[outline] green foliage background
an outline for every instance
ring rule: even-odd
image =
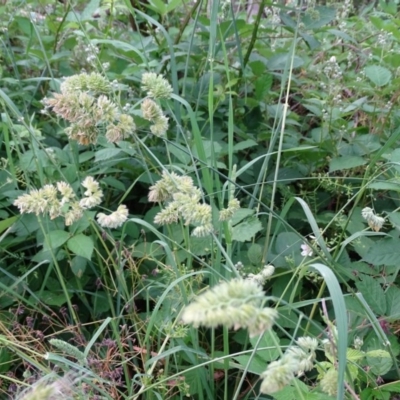
[[[393,0],[355,6],[350,2],[277,2],[263,0],[252,15],[244,2],[179,0],[58,2],[12,0],[0,5],[0,387],[5,398],[30,398],[23,389],[53,382],[55,376],[69,376],[77,398],[136,399],[294,399],[389,399],[400,391],[398,320],[400,314],[399,261],[400,256],[399,103],[400,42],[398,4]],[[263,283],[269,305],[280,313],[274,328],[258,338],[250,338],[245,330],[193,328],[181,323],[181,312],[194,296],[223,281],[259,273],[265,265],[273,265],[276,272]],[[135,120],[136,132],[116,143],[107,142],[101,125],[96,143],[79,144],[64,133],[69,124],[49,109],[44,113],[43,99],[54,97],[66,77],[97,71],[111,83],[110,99]],[[205,237],[192,236],[194,226],[181,221],[160,226],[153,220],[166,204],[149,202],[148,192],[165,171],[189,177],[202,192],[201,202],[211,206],[213,233]],[[63,219],[19,212],[14,201],[24,194],[61,181],[68,182],[77,194],[83,197],[82,180],[93,175],[104,193],[102,204],[68,227]],[[316,367],[271,396],[259,394],[260,374],[302,335],[319,339]],[[141,84],[144,72],[160,73],[173,87],[171,98],[157,101],[170,122],[167,133],[160,137],[153,135],[140,107],[147,95]],[[127,206],[130,218],[117,229],[103,229],[96,220],[97,212],[113,213],[121,203]],[[234,197],[240,201],[240,207],[229,221],[219,221],[220,213]],[[323,344],[333,326],[337,329],[335,356],[330,358]],[[321,383],[331,368],[339,372],[332,393],[326,394]],[[367,222],[361,213],[368,206],[374,214]],[[373,219],[380,216],[384,221],[378,228]]]

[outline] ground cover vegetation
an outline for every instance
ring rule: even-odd
[[[400,291],[399,282],[400,238],[400,17],[395,0],[360,4],[347,1],[305,2],[261,0],[257,2],[181,0],[48,2],[40,0],[10,1],[0,3],[0,398],[9,399],[309,399],[397,399],[400,392],[399,341]]]

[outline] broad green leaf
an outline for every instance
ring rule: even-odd
[[[380,190],[387,190],[400,191],[400,182],[384,181],[375,181],[373,182],[368,184],[367,187],[371,189]]]
[[[112,148],[108,148],[102,149],[100,150],[95,153],[95,162],[98,162],[110,159],[116,156],[122,152],[121,149],[110,147]]]
[[[67,299],[67,298],[64,293],[60,294],[56,294],[52,292],[48,291],[43,291],[35,293],[36,297],[36,298],[31,297],[31,301],[36,304],[37,299],[38,299],[44,303],[51,306],[57,306],[59,307],[66,303]]]
[[[296,234],[292,232],[281,232],[277,237],[275,246],[275,250],[278,255],[285,256],[291,256],[295,253],[301,254],[301,246],[303,242],[300,237]]]
[[[46,239],[44,241],[43,251],[47,251],[51,249],[55,249],[63,245],[69,239],[70,235],[68,232],[61,230],[53,230],[48,234],[46,235]]]
[[[70,250],[76,255],[83,257],[89,260],[90,260],[93,252],[94,246],[93,240],[89,237],[83,234],[79,234],[69,239],[67,245]]]
[[[397,265],[400,258],[400,239],[391,237],[380,240],[376,242],[368,249],[366,253],[363,257],[363,261],[372,264],[376,266],[385,265]]]
[[[335,158],[330,161],[329,168],[329,172],[331,172],[343,170],[358,167],[367,163],[367,161],[361,157],[355,156],[345,156],[341,157]]]
[[[251,147],[258,146],[258,143],[255,141],[251,139],[247,139],[234,145],[233,148],[234,152],[244,150]]]
[[[302,21],[305,26],[306,30],[311,30],[318,29],[328,24],[335,19],[336,15],[336,9],[332,7],[319,6],[314,9],[318,14],[319,18],[314,18],[310,15],[306,13],[303,18]]]
[[[391,286],[386,292],[387,310],[386,314],[389,320],[390,319],[396,319],[396,320],[400,319],[400,289],[396,286]]]
[[[79,19],[82,22],[89,20],[93,20],[94,17],[93,16],[100,5],[100,0],[92,0],[87,3],[85,8],[81,14]]]
[[[244,354],[233,357],[233,359],[239,363],[243,368],[243,369],[247,367],[247,371],[251,373],[253,373],[257,375],[261,375],[266,369],[267,365],[264,360],[260,357],[256,354],[250,355],[252,354]]]
[[[392,77],[392,75],[390,71],[386,68],[379,65],[371,65],[373,66],[369,66],[364,69],[365,74],[370,80],[372,82],[377,86],[379,87],[387,85],[390,81]]]
[[[365,357],[365,353],[362,351],[350,348],[348,348],[347,351],[347,360],[350,361],[355,362]]]
[[[262,246],[256,243],[253,243],[248,250],[247,254],[250,261],[253,265],[255,265],[260,266],[260,265],[262,258]]]
[[[293,56],[291,52],[287,52],[289,53],[283,53],[275,55],[270,58],[267,63],[267,68],[272,71],[280,70],[284,70],[290,67],[291,63],[291,57],[293,57],[293,68],[297,68],[303,65],[305,61],[301,58],[297,56]]]
[[[362,294],[364,298],[373,311],[378,315],[385,315],[387,306],[386,307],[386,302],[385,293],[380,285],[377,280],[372,277],[368,275],[361,275],[362,280],[356,283],[356,287]]]
[[[233,226],[237,224],[244,219],[249,216],[254,214],[254,210],[246,208],[240,208],[240,209],[236,211],[231,220]]]
[[[85,271],[87,264],[87,259],[79,256],[77,256],[73,258],[71,264],[71,269],[75,275],[79,278],[81,278],[81,277]]]
[[[254,84],[255,86],[255,98],[259,101],[263,101],[265,100],[265,96],[267,96],[269,91],[271,88],[273,79],[271,74],[264,73],[263,75],[259,76],[256,80]]]
[[[11,226],[18,218],[18,216],[14,216],[0,221],[0,234]]]
[[[374,374],[378,376],[384,375],[389,372],[392,367],[393,363],[392,359],[390,355],[387,351],[378,349],[376,350],[368,351],[366,355],[367,364],[371,368],[370,371]]]
[[[239,242],[243,242],[252,240],[257,233],[262,230],[262,225],[259,219],[255,216],[248,219],[233,227],[232,234],[232,239]]]
[[[258,343],[256,354],[263,360],[265,366],[270,362],[276,360],[280,355],[279,347],[275,344],[280,343],[280,339],[274,331],[268,329],[263,335],[260,341],[258,342],[259,336],[250,338],[250,342],[252,343],[253,348]]]

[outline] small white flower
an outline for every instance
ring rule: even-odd
[[[302,251],[301,254],[303,256],[307,256],[311,257],[313,255],[313,251],[309,245],[305,243],[304,242],[301,246]]]

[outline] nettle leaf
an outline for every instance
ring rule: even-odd
[[[390,81],[392,77],[392,73],[387,68],[377,65],[371,65],[373,66],[369,66],[364,69],[365,74],[370,80],[372,82],[378,87],[387,85]]]
[[[254,238],[255,234],[262,230],[262,226],[261,222],[258,218],[254,216],[233,227],[232,239],[241,242],[249,241]]]
[[[344,156],[342,157],[335,158],[330,161],[329,170],[329,172],[333,172],[335,171],[353,168],[364,165],[368,162],[367,161],[361,157],[357,156]]]
[[[70,251],[77,255],[87,259],[90,260],[93,252],[94,246],[93,240],[89,237],[84,235],[85,234],[79,234],[75,236],[68,240],[67,245]]]
[[[397,265],[400,257],[400,242],[399,238],[390,237],[378,241],[373,244],[367,251],[364,255],[362,261],[372,264],[376,266],[383,265]]]
[[[356,287],[361,293],[364,296],[365,300],[374,312],[378,315],[385,315],[387,306],[386,301],[385,293],[380,285],[377,280],[372,277],[368,275],[361,275],[362,280],[356,283]]]

